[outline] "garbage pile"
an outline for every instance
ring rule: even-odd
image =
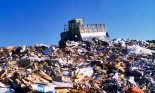
[[[1,93],[47,93],[155,93],[155,51],[148,48],[149,47],[155,47],[155,45],[151,43],[145,41],[131,40],[126,41],[122,39],[114,39],[108,42],[102,41],[98,39],[94,39],[91,41],[77,41],[79,42],[72,41],[68,41],[64,42],[58,46],[40,44],[36,44],[33,46],[9,46],[0,48],[0,89]]]

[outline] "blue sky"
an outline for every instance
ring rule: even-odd
[[[0,0],[0,46],[15,45],[33,45],[36,43],[57,44],[60,39],[60,33],[64,30],[63,25],[68,23],[66,22],[73,18],[84,18],[86,23],[105,23],[108,32],[111,38],[121,38],[138,39],[142,40],[151,39],[155,39],[155,0]]]

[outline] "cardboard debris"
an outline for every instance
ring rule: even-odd
[[[51,82],[52,82],[52,78],[48,76],[48,75],[41,70],[37,73],[41,76],[41,77]]]

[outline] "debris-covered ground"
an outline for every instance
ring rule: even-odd
[[[64,43],[60,42],[60,46],[53,46],[40,44],[40,45],[36,44],[33,46],[9,46],[0,48],[0,93],[39,93],[45,92],[48,93],[155,93],[155,48],[155,44],[152,42],[141,41],[135,40],[130,40],[126,41],[122,39],[115,39],[108,42],[102,41],[94,38],[92,42],[87,41],[81,42],[68,41]]]

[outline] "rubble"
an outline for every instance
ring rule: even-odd
[[[149,44],[149,42],[145,41],[132,40],[126,41],[122,39],[117,39],[107,42],[96,39],[92,41],[66,41],[65,46],[61,47],[51,46],[53,45],[36,44],[33,46],[9,46],[0,48],[0,91],[4,93],[29,93],[38,92],[45,93],[43,92],[50,93],[110,93],[155,93],[155,51],[148,48],[150,47],[154,47],[153,44]]]

